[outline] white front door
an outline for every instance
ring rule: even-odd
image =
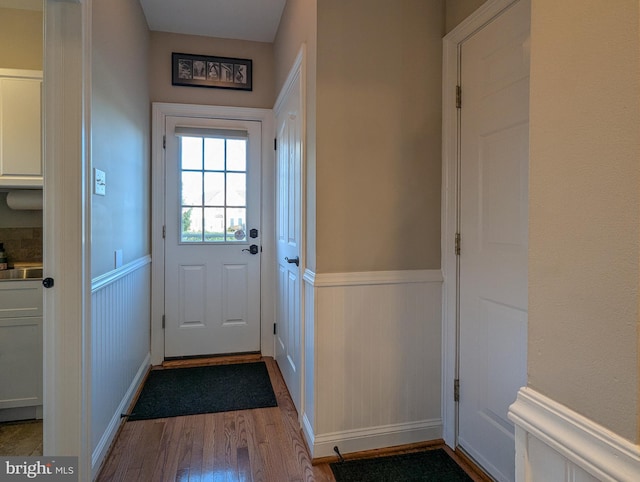
[[[165,181],[165,357],[177,357],[260,351],[260,182],[261,122],[180,117],[166,117]]]
[[[518,389],[526,384],[527,336],[527,301],[529,54],[530,5],[528,0],[519,0],[461,44],[461,86],[462,90],[460,156],[460,308],[459,373],[460,385],[458,445],[499,481],[514,481],[515,450],[513,425],[507,418],[508,406],[515,401]]]
[[[300,266],[301,246],[301,207],[302,129],[300,72],[276,110],[277,137],[276,195],[277,271],[276,350],[276,359],[295,406],[300,411],[301,367],[301,315],[300,299],[302,274]]]

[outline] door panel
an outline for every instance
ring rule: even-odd
[[[461,244],[460,267],[460,339],[459,368],[460,388],[458,444],[465,451],[499,481],[510,481],[515,479],[515,455],[514,426],[507,418],[508,406],[515,401],[518,389],[526,384],[527,318],[528,164],[528,147],[529,39],[530,9],[529,0],[519,0],[461,45],[461,83],[462,91],[460,161],[460,224]]]
[[[301,270],[300,265],[286,260],[299,259],[302,254],[301,239],[301,213],[302,125],[299,77],[289,92],[276,116],[277,128],[277,211],[276,228],[277,237],[278,295],[276,318],[277,327],[276,342],[276,359],[295,405],[300,411],[301,389],[301,309],[300,305],[301,289]]]
[[[168,117],[166,125],[165,268],[165,357],[176,357],[260,351],[260,249],[250,253],[250,245],[260,246],[260,238],[249,238],[248,233],[253,227],[260,232],[260,148],[261,126],[259,122],[175,117]]]

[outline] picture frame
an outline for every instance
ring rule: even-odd
[[[228,89],[252,91],[252,60],[235,58],[179,53],[173,52],[172,57],[172,85],[181,86]]]

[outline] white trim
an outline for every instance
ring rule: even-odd
[[[79,457],[78,480],[89,480],[91,472],[91,305],[90,282],[91,196],[88,188],[90,184],[91,98],[91,0],[78,4],[46,0],[44,15],[44,130],[43,143],[45,179],[44,186],[44,275],[55,279],[55,287],[44,292],[44,401],[43,450],[45,456],[65,454]]]
[[[546,444],[566,459],[600,480],[621,481],[637,481],[640,476],[640,447],[563,405],[530,388],[522,388],[519,392],[516,401],[510,408],[509,417],[518,427]],[[524,477],[517,480],[531,480]],[[523,447],[519,442],[518,447]]]
[[[125,395],[116,410],[108,426],[97,445],[92,455],[92,472],[94,479],[97,475],[102,463],[105,458],[123,420],[121,414],[125,413],[138,389],[142,383],[150,366],[151,357],[148,353],[144,360],[140,366]]]
[[[335,454],[333,447],[338,445],[342,453],[353,453],[383,447],[388,447],[438,439],[441,437],[442,425],[442,419],[432,419],[415,422],[402,423],[356,429],[318,435],[308,434],[308,440],[312,441],[312,457],[316,458],[329,456]],[[306,431],[310,431],[311,427],[305,427]]]
[[[7,78],[21,78],[38,79],[42,80],[43,76],[43,71],[39,70],[10,69],[0,68],[0,77]]]
[[[442,151],[443,165],[442,169],[441,230],[442,272],[443,277],[442,312],[442,403],[443,437],[447,445],[453,448],[457,445],[456,423],[457,411],[456,403],[453,399],[454,381],[458,374],[457,359],[457,283],[458,261],[454,251],[454,238],[458,228],[458,164],[458,111],[455,104],[456,87],[459,81],[459,46],[467,38],[498,15],[506,8],[517,0],[488,0],[470,16],[443,38],[443,126]]]
[[[273,185],[274,159],[273,143],[274,133],[273,112],[269,109],[162,103],[152,103],[152,216],[151,223],[152,264],[151,361],[152,365],[160,365],[164,359],[164,331],[162,327],[162,319],[164,312],[164,240],[162,236],[162,230],[164,223],[164,185],[165,159],[163,145],[166,118],[170,116],[244,120],[261,122],[262,142],[261,158],[262,172],[262,200],[261,233],[260,237],[263,249],[261,271],[261,350],[263,355],[272,356],[274,346],[272,330],[274,319],[273,300],[274,300],[272,264],[275,235],[272,231],[275,211],[273,200],[275,196]]]
[[[151,261],[151,255],[146,255],[119,268],[106,273],[93,279],[92,281],[91,292],[94,293],[114,282],[124,277],[142,267],[152,262]]]
[[[388,271],[357,272],[343,273],[316,273],[307,269],[304,274],[304,280],[311,285],[315,287],[359,286],[374,285],[404,284],[411,283],[438,283],[443,281],[441,270],[410,270]]]
[[[308,418],[307,414],[305,413],[302,418],[302,426],[303,434],[309,448],[312,453],[315,442],[315,437],[312,425]],[[313,452],[311,455],[313,456]]]

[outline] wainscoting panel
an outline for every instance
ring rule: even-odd
[[[509,418],[516,424],[516,481],[521,482],[553,481],[564,482],[584,482],[605,481],[628,482],[640,480],[640,447],[619,436],[605,428],[530,388],[521,388],[516,401],[510,408]]]
[[[314,313],[307,312],[307,317],[313,316],[313,327],[307,326],[307,341],[310,330],[314,330],[313,357],[310,361],[307,345],[306,364],[314,363],[314,411],[312,417],[308,412],[303,423],[306,432],[313,430],[313,441],[309,440],[314,458],[333,455],[333,446],[337,445],[344,453],[442,438],[441,405],[441,272],[430,271],[415,271],[305,275],[305,281],[314,283]]]
[[[151,272],[150,257],[147,256],[124,266],[94,280],[92,284],[92,335],[92,397],[91,401],[92,467],[95,475],[116,433],[121,420],[120,414],[126,411],[150,364],[150,306]]]

